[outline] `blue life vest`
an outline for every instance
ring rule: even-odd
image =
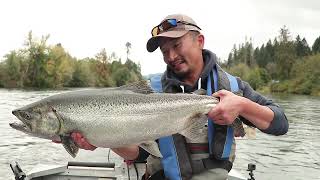
[[[161,161],[164,170],[165,176],[171,180],[182,180],[182,175],[179,163],[177,156],[177,153],[173,138],[173,136],[169,136],[165,137],[159,139],[159,147],[163,157]],[[231,150],[234,137],[234,132],[232,127],[228,125],[226,136],[226,140],[223,149],[223,153],[219,159],[228,159],[230,155]],[[212,71],[212,76],[208,75],[207,86],[207,95],[211,96],[214,92],[218,91],[218,74],[216,66]],[[214,129],[215,125],[211,119],[208,119],[208,131],[209,153],[211,154],[213,153],[212,144],[213,143],[215,134]],[[161,74],[156,76],[152,76],[150,80],[152,89],[157,92],[163,92],[162,88],[161,79]],[[231,92],[238,92],[239,88],[237,79],[233,76],[225,72],[224,72],[227,76],[230,83],[230,88]],[[212,89],[212,82],[214,82]]]

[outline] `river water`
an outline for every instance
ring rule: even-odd
[[[257,180],[281,180],[320,179],[320,97],[289,95],[268,95],[284,108],[290,124],[289,132],[283,136],[273,136],[264,134],[258,131],[255,139],[241,140],[237,140],[237,157],[233,167],[248,177],[247,166],[248,163],[254,163],[257,169],[254,171],[254,175]],[[78,161],[104,162],[108,162],[108,149],[98,149],[93,152],[90,151],[80,150],[79,155],[75,160],[65,151],[62,145],[53,143],[51,141],[29,136],[26,135],[11,128],[8,124],[16,119],[10,112],[16,108],[54,94],[60,93],[62,91],[28,91],[0,89],[0,180],[15,179],[8,164],[17,161],[26,173],[34,166],[40,163],[45,164],[66,164],[67,161]],[[122,161],[111,152],[110,161],[119,163]]]

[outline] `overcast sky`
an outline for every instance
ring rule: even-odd
[[[222,59],[226,59],[234,44],[244,43],[245,37],[252,38],[255,47],[267,42],[269,38],[273,38],[277,36],[281,27],[285,24],[289,29],[293,38],[299,35],[305,38],[311,47],[316,38],[320,36],[320,0],[223,0],[208,0],[204,1],[186,0],[181,1],[167,0],[157,1],[141,0],[43,0],[1,0],[0,5],[0,53],[1,57],[12,50],[22,48],[29,31],[33,31],[34,36],[39,37],[50,34],[48,45],[59,43],[73,56],[78,58],[93,57],[104,47],[109,55],[113,52],[125,59],[125,42],[131,42],[132,48],[130,58],[142,64],[142,74],[156,73],[164,71],[165,65],[159,50],[153,53],[148,53],[145,47],[152,28],[159,23],[167,14],[180,13],[186,14],[193,18],[202,29],[205,36],[205,47],[216,53]]]

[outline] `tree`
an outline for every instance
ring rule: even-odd
[[[69,81],[73,80],[72,79],[72,75],[74,71],[74,61],[75,61],[64,49],[61,44],[58,44],[49,49],[49,52],[47,61],[46,62],[46,69],[45,67],[48,76],[47,79],[48,83],[48,87],[59,88],[69,84]]]
[[[5,77],[4,79],[6,83],[5,84],[6,87],[21,87],[23,86],[23,82],[22,77],[23,77],[22,72],[22,61],[23,57],[18,53],[15,51],[11,51],[10,53],[5,55],[4,67]]]
[[[127,60],[129,60],[129,56],[132,45],[130,42],[128,42],[125,44],[126,48]]]
[[[305,56],[310,55],[311,51],[307,42],[305,38],[302,39],[302,41],[299,35],[296,38],[295,47],[296,53],[298,57],[302,57]]]
[[[43,88],[44,87],[48,87],[48,83],[46,79],[47,75],[47,73],[45,69],[46,63],[47,58],[48,60],[48,48],[46,44],[47,41],[50,35],[44,36],[43,35],[40,41],[38,41],[33,38],[32,31],[30,31],[26,42],[25,44],[27,47],[26,52],[28,55],[29,66],[28,69],[28,79],[30,79],[26,82],[28,86]]]
[[[228,60],[228,65],[231,66],[237,64],[236,60],[238,59],[238,51],[235,43],[233,47],[231,54],[232,52],[232,57],[231,57],[229,62]]]
[[[254,50],[253,55],[253,57],[258,66],[262,67],[260,65],[260,60],[261,62],[260,57],[260,49],[258,47]]]
[[[74,69],[75,69],[72,76],[72,80],[69,82],[68,86],[75,87],[79,87],[94,86],[95,84],[96,78],[95,78],[93,73],[90,69],[90,61],[92,61],[88,58],[84,59],[75,61],[74,65]]]
[[[227,61],[227,66],[231,66],[233,59],[233,54],[231,53],[229,53]]]
[[[112,79],[110,75],[109,65],[107,64],[109,61],[109,59],[105,50],[106,49],[102,49],[96,56],[96,61],[94,62],[93,63],[95,67],[95,69],[94,71],[96,75],[97,80],[96,81],[96,86],[108,87],[113,85]]]
[[[290,73],[292,66],[295,62],[296,56],[295,50],[295,46],[294,42],[290,41],[290,36],[289,29],[285,28],[287,27],[285,26],[282,28],[281,28],[279,37],[280,41],[278,46],[275,49],[275,60],[277,68],[279,78],[282,80],[288,79],[290,77]]]
[[[274,49],[278,47],[279,45],[279,43],[276,37],[275,39],[274,37],[273,44]]]
[[[141,79],[142,78],[141,73],[141,69],[139,65],[130,60],[127,60],[125,64],[124,65],[132,72],[139,78],[137,79]]]
[[[266,68],[266,65],[269,63],[274,62],[274,48],[271,42],[271,40],[269,40],[266,45],[263,44],[260,49],[259,52],[256,48],[254,55],[257,63],[259,67],[264,68]]]
[[[5,71],[4,63],[0,62],[0,88],[3,88],[4,87],[5,75],[4,71]]]
[[[280,42],[284,42],[285,43],[289,41],[290,41],[291,38],[290,33],[288,28],[284,25],[280,30],[279,32],[280,32],[279,38]]]
[[[289,79],[292,66],[295,62],[296,58],[294,46],[293,42],[281,42],[275,52],[275,57],[278,75],[280,79],[284,80],[285,79]]]
[[[276,63],[272,62],[269,62],[266,66],[265,68],[270,76],[271,78],[271,79],[275,80],[273,79],[278,79],[277,74],[278,74],[278,70],[276,69],[278,69]]]
[[[274,46],[271,41],[272,40],[269,40],[266,45],[265,49],[266,53],[265,51],[266,55],[265,54],[266,58],[266,63],[274,62],[275,60],[274,61],[275,50]]]
[[[235,44],[232,51],[229,55],[227,65],[229,66],[236,65],[240,63],[244,63],[249,66],[253,66],[256,64],[254,56],[254,52],[252,43],[250,37],[250,41],[247,41],[247,38],[246,38],[244,43],[240,44],[238,49],[237,49]]]
[[[315,54],[320,52],[320,35],[315,41],[313,45],[312,46],[312,52]]]
[[[243,49],[244,53],[243,62],[249,66],[249,67],[253,67],[256,63],[253,57],[254,50],[253,49],[252,41],[251,37],[249,41],[247,41],[247,38],[245,38],[245,43]]]
[[[301,61],[297,61],[293,66],[292,71],[292,75],[291,88],[293,93],[303,94],[307,94],[320,95],[320,54],[316,54],[318,55],[314,55],[303,57]]]
[[[96,57],[96,59],[104,64],[107,64],[109,61],[109,59],[106,52],[105,48],[104,48],[98,53],[97,53],[95,57]]]

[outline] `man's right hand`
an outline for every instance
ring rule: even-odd
[[[92,151],[96,149],[97,147],[90,144],[84,137],[80,132],[72,132],[71,135],[72,140],[74,141],[79,148],[87,150],[91,150]],[[61,141],[51,140],[56,143],[61,143]]]

